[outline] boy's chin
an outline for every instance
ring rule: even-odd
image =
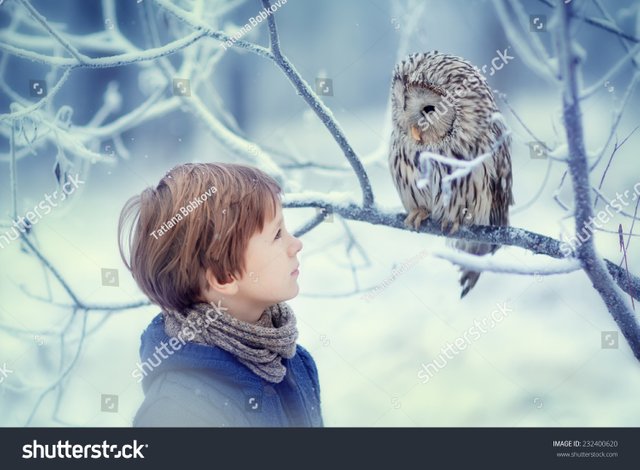
[[[283,296],[282,300],[280,300],[276,303],[278,303],[290,300],[294,298],[298,295],[299,291],[299,288],[297,284],[296,284],[295,288],[291,290],[292,291],[285,296]]]

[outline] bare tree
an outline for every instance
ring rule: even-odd
[[[279,38],[274,5],[270,0],[261,0],[269,32],[269,47],[246,41],[221,28],[218,18],[241,2],[218,4],[213,10],[201,0],[187,2],[165,0],[143,1],[144,25],[153,47],[141,49],[121,32],[114,0],[102,0],[102,15],[108,20],[104,31],[85,35],[74,35],[49,22],[28,0],[6,1],[3,8],[13,8],[10,26],[0,34],[0,76],[6,76],[9,57],[26,59],[51,67],[47,79],[48,94],[40,99],[29,101],[0,79],[0,90],[12,100],[10,112],[0,116],[0,132],[9,142],[9,153],[0,157],[0,161],[9,167],[12,222],[20,221],[22,247],[28,256],[33,256],[70,297],[67,303],[56,302],[50,297],[39,298],[44,302],[69,309],[68,323],[60,331],[34,331],[2,323],[0,327],[12,335],[57,337],[60,343],[58,377],[46,385],[27,384],[13,385],[15,391],[37,388],[39,393],[26,424],[30,424],[43,401],[52,391],[58,394],[53,416],[56,417],[65,381],[80,356],[86,337],[96,331],[113,313],[150,304],[146,301],[114,305],[86,303],[46,255],[47,247],[40,247],[36,237],[37,229],[19,217],[17,161],[52,144],[58,150],[54,172],[59,184],[67,180],[71,171],[89,171],[91,165],[114,164],[130,155],[121,134],[182,108],[202,122],[209,133],[240,159],[258,167],[274,177],[287,189],[285,208],[315,208],[317,213],[294,233],[298,237],[314,229],[330,214],[338,215],[346,237],[345,250],[350,260],[355,249],[366,260],[366,254],[352,233],[347,221],[356,221],[410,231],[403,223],[406,214],[386,212],[376,205],[366,166],[385,163],[388,141],[382,141],[376,151],[362,157],[357,154],[338,121],[285,54]],[[555,58],[535,36],[524,35],[529,23],[519,2],[493,1],[505,32],[527,66],[537,75],[562,90],[563,119],[567,145],[545,149],[549,154],[548,165],[562,164],[568,167],[553,198],[574,222],[576,234],[589,224],[599,200],[608,200],[601,190],[609,166],[623,142],[613,141],[628,99],[640,76],[636,55],[640,50],[640,39],[621,30],[597,0],[603,18],[592,18],[575,11],[573,3],[542,0],[555,14]],[[345,166],[334,166],[304,160],[281,149],[265,149],[242,133],[207,84],[221,56],[234,51],[248,52],[273,63],[324,125],[344,155]],[[465,226],[452,235],[442,233],[439,224],[427,219],[417,231],[429,234],[517,247],[549,258],[535,266],[524,267],[450,251],[431,253],[455,264],[478,270],[527,275],[550,275],[584,270],[618,325],[636,358],[640,359],[640,326],[632,308],[633,299],[640,300],[640,279],[615,262],[601,258],[594,246],[592,232],[582,243],[567,252],[567,243],[520,227]],[[112,83],[105,90],[104,102],[86,126],[71,126],[69,106],[54,107],[52,101],[74,71],[89,68],[111,68],[126,65],[136,66],[149,77],[148,97],[129,112],[105,124],[106,119],[119,109],[120,93]],[[589,159],[583,136],[581,104],[630,61],[636,72],[613,121],[608,140],[593,160]],[[592,86],[582,90],[577,79],[581,64],[578,45],[570,32],[577,22],[617,35],[626,52],[614,67]],[[356,177],[360,195],[294,192],[287,172],[316,170]],[[424,2],[411,0],[397,11],[398,22],[403,25],[398,57],[405,55],[410,36],[425,10]],[[175,39],[163,44],[156,19],[158,14],[171,16],[169,31]],[[190,97],[170,93],[175,76],[190,80]],[[557,196],[568,175],[572,185],[574,208]],[[637,218],[637,205],[634,213],[622,212],[631,222],[623,248],[628,248]],[[120,158],[100,150],[99,143],[111,138]],[[594,173],[608,151],[609,161],[596,188]],[[539,141],[504,96],[502,100],[533,139]],[[351,262],[355,288],[348,296],[367,291],[358,282],[357,267]],[[87,316],[97,311],[103,316],[95,327],[88,329]],[[81,333],[77,338],[69,339],[70,327],[79,323]],[[21,31],[23,26],[42,30],[42,35],[29,35]],[[177,69],[167,56],[181,53],[181,65]],[[531,201],[519,207],[521,211],[542,196],[544,184]],[[99,51],[102,56],[88,57],[85,50]],[[66,360],[66,348],[73,348],[72,360]],[[206,102],[205,90],[214,97]],[[10,228],[10,221],[0,226]]]

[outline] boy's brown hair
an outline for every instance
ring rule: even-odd
[[[223,283],[229,282],[232,276],[239,279],[245,272],[245,255],[250,237],[262,230],[266,222],[274,217],[280,200],[281,188],[275,180],[256,168],[236,164],[216,163],[191,163],[177,166],[168,172],[155,188],[150,187],[127,201],[121,213],[118,228],[118,238],[121,257],[140,288],[152,302],[167,310],[181,311],[199,300],[206,284],[204,275],[207,269],[211,269],[217,280]],[[125,247],[129,252],[129,261],[125,254]]]

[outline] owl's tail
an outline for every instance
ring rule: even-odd
[[[449,240],[448,244],[459,250],[475,255],[480,256],[488,254],[493,254],[499,247],[499,245],[466,241],[464,240]],[[464,298],[469,291],[474,287],[482,273],[462,268],[461,271],[460,284],[462,288],[461,294],[461,298]]]
[[[488,221],[474,221],[474,223],[486,224],[496,226],[509,226],[509,206],[514,204],[514,199],[511,186],[511,172],[509,159],[507,157],[506,164],[501,165],[498,169],[497,180],[494,180],[491,185],[492,203]],[[500,247],[500,245],[474,242],[462,240],[453,240],[449,239],[452,245],[456,248],[471,254],[479,256],[495,253]],[[461,288],[462,286],[461,298],[465,297],[478,281],[481,273],[463,268],[460,280]],[[496,183],[500,180],[500,184]]]

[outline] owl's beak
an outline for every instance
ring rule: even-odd
[[[411,131],[411,135],[418,143],[422,143],[422,139],[418,128],[415,126],[411,126],[410,131]]]

